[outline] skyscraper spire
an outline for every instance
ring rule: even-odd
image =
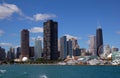
[[[98,19],[97,25],[97,29],[101,29],[102,27],[100,21]]]

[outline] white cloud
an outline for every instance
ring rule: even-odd
[[[40,14],[33,15],[33,19],[36,21],[40,21],[47,20],[51,18],[55,18],[57,16],[54,14],[44,14],[38,13]]]
[[[3,30],[0,30],[0,36],[2,36],[4,32]]]
[[[10,43],[0,43],[0,46],[7,46],[9,47],[14,46]]]
[[[15,13],[20,14],[18,15],[22,15],[22,12],[21,11],[16,5],[12,4],[2,3],[4,4],[0,4],[0,19],[4,19],[9,17],[13,15]]]
[[[43,37],[42,36],[38,36],[37,38],[43,41]]]
[[[64,35],[67,37],[67,41],[68,40],[72,38],[79,39],[83,39],[80,37],[78,37],[67,34]]]
[[[43,28],[41,27],[34,27],[28,30],[32,33],[41,33],[39,32],[43,33]]]
[[[31,40],[34,41],[36,40],[34,39],[39,39],[43,41],[43,37],[39,36],[36,38],[37,37],[32,37]]]
[[[22,17],[22,19],[26,19],[34,21],[40,21],[47,20],[51,18],[55,18],[57,16],[54,14],[49,14],[43,13],[45,14],[39,13],[38,13],[32,16],[32,17],[25,15],[23,11],[16,5],[14,4],[3,3],[1,4],[0,5],[0,19],[6,19],[10,17],[15,13]]]

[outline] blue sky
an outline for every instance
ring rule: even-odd
[[[58,22],[59,26],[59,37],[60,37],[66,34],[77,37],[78,39],[79,44],[81,48],[88,48],[87,40],[88,41],[89,40],[89,36],[91,35],[95,35],[98,24],[99,21],[101,25],[103,30],[104,40],[104,44],[108,44],[111,46],[120,47],[120,0],[0,0],[0,44],[2,47],[6,47],[8,48],[11,46],[15,47],[20,45],[20,31],[23,29],[28,29],[31,31],[30,34],[30,45],[32,46],[34,45],[34,41],[32,39],[37,37],[38,36],[43,36],[42,30],[43,24],[47,19],[53,19],[53,20]]]

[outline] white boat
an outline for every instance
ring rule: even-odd
[[[59,62],[58,65],[66,65],[66,63],[64,62]]]
[[[67,60],[67,65],[75,65],[76,62],[73,60],[69,60],[68,62]]]
[[[100,64],[99,60],[95,59],[94,59],[87,62],[91,65],[96,65]]]

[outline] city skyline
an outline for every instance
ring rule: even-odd
[[[38,37],[36,36],[41,36],[42,39],[43,35],[43,22],[49,19],[52,19],[58,22],[59,26],[58,26],[59,31],[58,32],[59,38],[65,35],[66,35],[69,37],[73,36],[78,39],[78,42],[81,48],[89,48],[88,41],[90,36],[96,34],[96,30],[98,26],[98,22],[100,22],[103,32],[103,36],[104,44],[109,44],[111,48],[113,46],[114,46],[119,48],[120,42],[120,21],[119,23],[120,17],[120,9],[119,11],[120,4],[119,6],[120,1],[118,0],[112,1],[106,0],[108,1],[100,0],[96,0],[89,1],[87,0],[83,1],[75,0],[67,1],[62,0],[56,1],[57,0],[50,1],[46,0],[42,1],[37,0],[35,1],[29,0],[29,2],[28,4],[28,0],[24,1],[8,0],[3,0],[5,1],[0,1],[0,46],[6,48],[6,46],[10,47],[11,46],[15,47],[20,45],[20,31],[23,29],[28,29],[30,32],[30,46],[33,46],[34,44],[34,38]],[[65,8],[63,7],[66,6]],[[27,7],[26,5],[27,3]]]

